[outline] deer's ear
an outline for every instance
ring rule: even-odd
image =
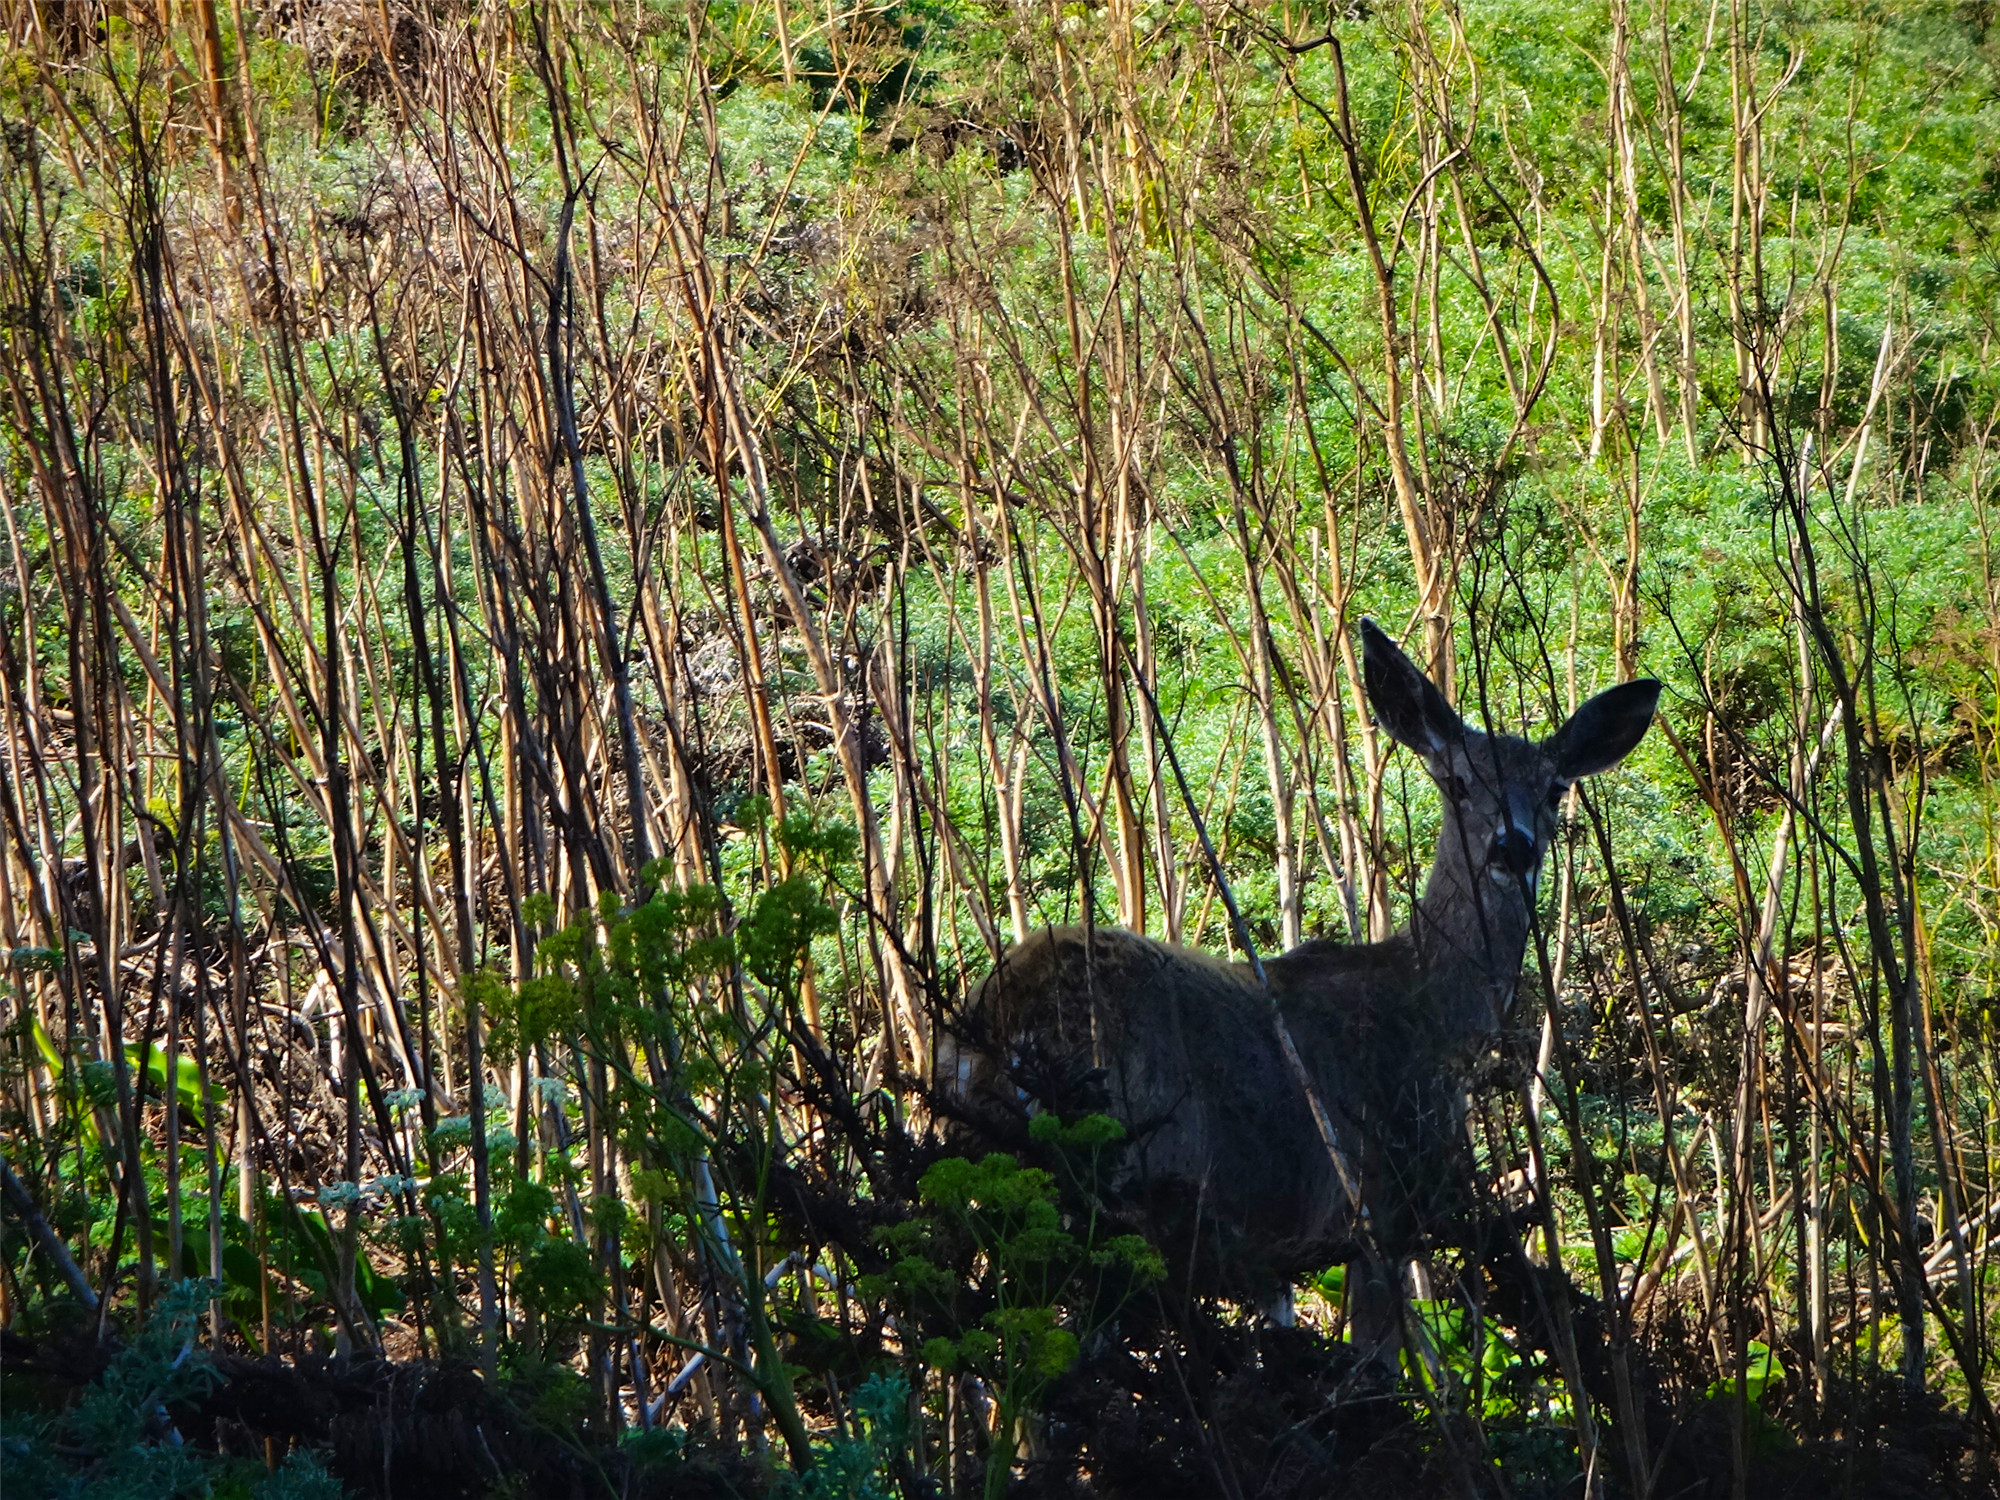
[[[1639,679],[1601,692],[1580,706],[1547,742],[1561,779],[1568,782],[1604,771],[1622,760],[1640,741],[1652,721],[1662,688],[1656,679]]]
[[[1364,670],[1368,696],[1380,723],[1393,739],[1429,759],[1442,753],[1449,743],[1464,735],[1464,724],[1432,682],[1371,619],[1361,620]]]

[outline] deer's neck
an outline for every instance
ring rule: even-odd
[[[1490,865],[1469,845],[1454,817],[1446,816],[1425,890],[1416,904],[1408,930],[1432,999],[1452,1031],[1471,1039],[1498,1033],[1518,986],[1530,924],[1527,886],[1519,875],[1501,865]]]

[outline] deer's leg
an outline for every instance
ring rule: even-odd
[[[1363,1365],[1370,1366],[1392,1378],[1398,1366],[1402,1340],[1401,1325],[1402,1290],[1398,1263],[1375,1254],[1365,1254],[1348,1263],[1346,1270],[1346,1299],[1350,1341]]]
[[[1288,1328],[1296,1325],[1296,1313],[1293,1288],[1288,1284],[1266,1301],[1262,1309],[1267,1320],[1273,1325]]]
[[[1426,1301],[1435,1300],[1432,1262],[1428,1256],[1421,1256],[1409,1260],[1406,1264],[1409,1295],[1415,1299]]]

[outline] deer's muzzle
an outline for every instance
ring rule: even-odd
[[[1513,827],[1502,828],[1496,840],[1495,853],[1511,871],[1524,876],[1534,870],[1538,861],[1538,850],[1533,835]]]

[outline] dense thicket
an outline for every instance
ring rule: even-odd
[[[59,1492],[438,1492],[1131,1493],[1969,1493],[1993,1483],[2000,1320],[2000,576],[1989,540],[2000,447],[2000,36],[1987,5],[1819,0],[1405,1],[1347,8],[1257,0],[668,4],[632,0],[11,0],[0,59],[0,914],[8,1474]],[[1382,620],[1481,723],[1540,733],[1596,689],[1643,673],[1668,683],[1660,726],[1625,769],[1573,795],[1509,1041],[1479,1082],[1474,1127],[1502,1254],[1441,1246],[1401,1394],[1362,1400],[1340,1341],[1340,1271],[1300,1290],[1301,1328],[1176,1294],[1151,1247],[1093,1212],[1119,1144],[1101,1120],[1050,1121],[1017,1156],[942,1155],[920,1080],[966,985],[1034,927],[1084,917],[1233,952],[1224,881],[1260,951],[1390,932],[1420,879],[1438,814],[1430,782],[1370,724],[1353,632]]]

